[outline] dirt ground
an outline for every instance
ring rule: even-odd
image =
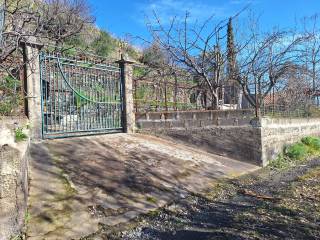
[[[219,182],[205,195],[190,195],[183,200],[175,202],[159,210],[138,219],[124,230],[114,229],[112,233],[109,228],[90,239],[105,239],[144,240],[148,239],[161,240],[183,240],[236,239],[304,239],[320,239],[320,159],[316,159],[290,169],[278,171],[267,169],[263,169],[251,174],[232,180],[223,180]]]
[[[115,134],[99,136],[47,141],[32,145],[30,162],[31,168],[30,191],[28,213],[26,217],[26,235],[29,240],[48,239],[84,239],[90,236],[96,239],[107,239],[98,235],[105,234],[105,229],[112,229],[117,226],[126,226],[127,223],[141,215],[159,208],[177,199],[184,198],[192,193],[198,193],[205,192],[213,186],[218,179],[225,178],[231,178],[258,169],[255,166],[205,152],[166,140],[150,136],[138,134],[131,135],[125,134]]]

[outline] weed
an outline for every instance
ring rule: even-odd
[[[315,150],[320,150],[320,138],[314,137],[306,137],[301,140],[303,144],[304,143],[306,145],[311,147]]]
[[[10,240],[22,240],[25,238],[20,234],[18,235],[17,235],[13,237],[10,238]]]
[[[8,116],[12,111],[13,109],[13,104],[7,101],[4,101],[0,102],[0,115]]]
[[[25,225],[27,225],[31,218],[30,212],[27,210],[24,217],[24,221]]]
[[[156,204],[158,201],[157,199],[151,196],[148,196],[147,198],[146,196],[146,200],[150,203]]]
[[[308,146],[303,143],[296,143],[286,148],[285,153],[285,155],[289,157],[290,159],[297,160],[301,160],[307,157],[309,152]]]
[[[283,169],[287,168],[292,165],[293,165],[293,160],[289,158],[289,157],[282,153],[278,155],[277,158],[269,162],[269,167],[273,168],[274,169]]]
[[[160,209],[152,211],[149,211],[146,215],[153,218],[158,216],[160,213]]]
[[[29,137],[24,133],[22,128],[17,128],[15,131],[15,140],[16,142],[20,142],[25,140]]]
[[[269,162],[269,167],[277,169],[282,169],[287,168],[294,165],[298,162],[305,160],[309,157],[318,156],[320,155],[320,138],[314,137],[305,137],[301,139],[301,142],[296,143],[289,146],[284,150],[284,152],[278,155],[277,158]]]

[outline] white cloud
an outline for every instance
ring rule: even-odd
[[[247,4],[256,3],[254,4],[258,3],[259,0],[230,0],[230,4],[235,5],[243,5]]]
[[[216,6],[213,4],[206,4],[196,0],[154,0],[146,4],[141,4],[138,6],[141,12],[149,16],[155,11],[163,23],[164,24],[169,23],[173,17],[177,17],[177,19],[183,19],[186,12],[190,13],[189,21],[195,21],[197,20],[202,21],[212,16],[216,18],[224,18],[230,16],[230,9],[226,8],[227,7],[222,5],[220,6]]]

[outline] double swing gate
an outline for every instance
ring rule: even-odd
[[[43,138],[56,138],[96,134],[101,133],[119,132],[123,131],[123,86],[121,78],[121,70],[118,66],[106,63],[102,60],[98,61],[78,58],[71,58],[63,57],[57,54],[40,53],[40,77],[42,94],[41,98],[42,118],[42,130]]]

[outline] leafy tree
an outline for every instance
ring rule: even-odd
[[[103,56],[106,57],[110,56],[112,52],[114,52],[117,47],[117,42],[108,32],[101,30],[98,38],[94,40],[91,46],[91,47],[97,55]]]

